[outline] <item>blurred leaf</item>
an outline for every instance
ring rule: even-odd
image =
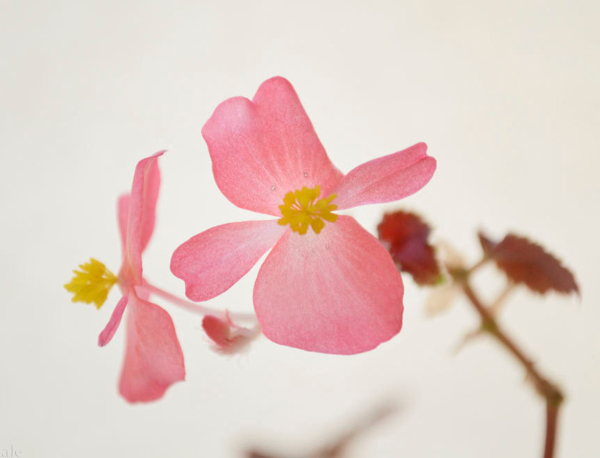
[[[489,257],[494,248],[497,244],[491,240],[484,234],[480,231],[478,235],[479,240],[485,255]]]
[[[447,311],[459,299],[462,294],[462,289],[460,285],[451,281],[432,289],[425,301],[425,314],[430,317],[434,316]]]
[[[516,283],[524,284],[533,291],[543,294],[550,290],[562,293],[579,292],[579,288],[572,273],[562,265],[559,260],[539,245],[525,238],[509,233],[501,242],[495,243],[480,231],[479,239],[486,257],[494,260],[498,268],[505,272],[509,279]]]
[[[432,285],[439,281],[441,274],[440,268],[435,256],[435,250],[428,242],[430,228],[417,214],[401,211],[386,213],[378,227],[379,238],[387,248],[393,259],[399,266],[402,271],[411,274],[417,283],[423,285]]]

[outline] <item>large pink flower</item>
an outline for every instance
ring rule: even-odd
[[[122,195],[118,202],[118,219],[122,243],[123,262],[118,276],[114,276],[100,263],[92,259],[91,263],[81,266],[82,272],[75,271],[75,278],[65,287],[76,295],[72,301],[95,302],[98,308],[102,305],[111,286],[117,281],[124,294],[116,306],[108,323],[99,336],[98,342],[100,346],[107,345],[116,332],[126,308],[129,309],[127,320],[126,339],[126,351],[119,384],[119,392],[128,402],[144,402],[156,400],[162,397],[168,387],[174,383],[185,379],[184,359],[171,316],[157,305],[147,301],[148,292],[144,287],[148,286],[142,276],[142,253],[147,245],[154,229],[156,205],[160,183],[160,175],[157,160],[164,152],[160,152],[137,163],[130,195]]]
[[[171,271],[185,281],[187,297],[196,301],[208,300],[226,291],[251,269],[261,256],[273,248],[261,267],[254,287],[253,300],[258,320],[266,337],[277,343],[311,351],[340,354],[352,354],[367,351],[390,339],[401,330],[403,285],[400,275],[389,255],[377,239],[362,228],[352,217],[337,215],[331,212],[366,204],[396,201],[417,191],[430,180],[436,167],[435,160],[426,154],[426,146],[423,142],[404,150],[366,163],[343,175],[330,161],[291,84],[279,76],[262,84],[252,101],[239,97],[227,100],[219,106],[202,130],[212,161],[215,180],[222,193],[238,207],[273,216],[280,219],[233,223],[214,227],[193,237],[178,248],[172,256]]]

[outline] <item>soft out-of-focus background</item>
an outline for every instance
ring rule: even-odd
[[[419,210],[436,228],[436,237],[450,240],[474,262],[480,254],[474,231],[482,227],[498,238],[510,229],[537,239],[561,257],[578,275],[583,301],[551,295],[542,299],[519,289],[501,320],[515,337],[567,391],[558,446],[559,457],[599,457],[600,359],[598,269],[599,127],[600,115],[598,2],[509,1],[505,2],[382,1],[296,2],[269,1],[81,2],[0,2],[0,203],[2,211],[0,258],[0,449],[21,449],[21,457],[191,456],[198,457],[235,457],[249,444],[299,454],[312,450],[386,397],[398,401],[404,409],[353,444],[351,457],[533,457],[541,455],[544,412],[542,403],[524,382],[524,372],[496,343],[481,338],[454,355],[455,346],[477,323],[475,315],[462,300],[444,316],[425,318],[423,304],[427,295],[406,276],[405,323],[400,335],[370,353],[349,357],[312,354],[272,344],[263,338],[244,356],[226,359],[210,351],[198,318],[164,305],[174,317],[187,362],[187,382],[174,386],[158,404],[129,406],[115,392],[123,351],[123,329],[109,346],[100,350],[95,343],[119,296],[115,290],[102,310],[72,302],[62,287],[75,266],[94,255],[116,271],[121,261],[114,206],[118,194],[128,190],[136,161],[158,150],[169,149],[160,162],[164,176],[156,232],[144,259],[147,278],[182,295],[184,286],[169,273],[170,254],[182,241],[213,225],[256,217],[231,205],[215,187],[201,128],[219,102],[236,95],[252,96],[262,81],[277,74],[292,81],[331,159],[345,172],[366,161],[425,140],[438,162],[437,173],[426,189],[398,204],[354,209],[351,213],[372,233],[384,211],[396,208]],[[237,311],[250,311],[255,270],[211,305]],[[492,297],[503,285],[489,270],[476,281],[484,296]]]

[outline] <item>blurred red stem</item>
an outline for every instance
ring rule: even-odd
[[[488,309],[493,316],[497,316],[501,309],[504,305],[508,297],[514,289],[515,283],[509,282],[506,287],[489,307]]]
[[[526,371],[528,376],[533,383],[536,390],[546,401],[547,412],[546,417],[546,434],[544,452],[543,458],[553,458],[554,454],[556,439],[558,412],[564,396],[559,388],[545,377],[541,375],[534,365],[531,359],[527,357],[512,339],[507,336],[505,332],[501,329],[489,309],[480,300],[471,287],[468,280],[468,275],[461,276],[459,275],[454,278],[460,282],[465,294],[480,316],[482,321],[481,325],[482,329],[494,337],[522,364]]]
[[[547,400],[546,411],[546,433],[544,454],[544,458],[553,458],[556,440],[557,423],[560,404],[555,403]]]

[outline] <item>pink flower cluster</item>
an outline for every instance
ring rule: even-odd
[[[272,78],[261,85],[252,101],[242,97],[231,98],[219,105],[202,130],[212,162],[215,180],[222,193],[236,206],[276,218],[225,224],[214,227],[193,237],[176,249],[171,260],[171,272],[184,281],[187,297],[193,301],[207,301],[227,291],[270,250],[260,269],[254,286],[253,301],[257,321],[265,336],[273,342],[309,351],[338,354],[353,354],[370,350],[396,335],[401,330],[403,310],[403,283],[398,270],[385,248],[353,218],[334,212],[362,205],[395,201],[415,193],[430,180],[436,168],[436,161],[426,154],[427,146],[422,143],[358,166],[345,175],[331,163],[291,84],[283,78]],[[99,340],[101,346],[106,345],[114,335],[127,307],[127,343],[119,391],[130,402],[159,399],[169,386],[185,377],[183,357],[171,318],[161,307],[147,301],[150,290],[143,278],[141,256],[153,231],[160,178],[157,161],[162,152],[138,162],[131,193],[119,199],[118,211],[123,247],[123,263],[117,279],[123,294]],[[239,347],[255,336],[256,332],[236,325],[227,314],[213,313],[204,318],[203,327],[213,342],[225,352]]]

